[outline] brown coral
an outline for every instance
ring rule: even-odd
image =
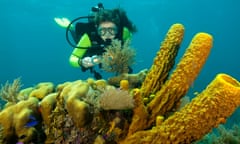
[[[2,86],[0,92],[1,99],[7,102],[9,102],[15,104],[19,101],[18,96],[18,94],[22,85],[21,83],[21,79],[19,78],[18,78],[14,80],[12,84],[7,81],[5,84],[5,85]]]
[[[113,40],[112,44],[106,48],[106,52],[103,54],[102,59],[102,65],[103,69],[109,72],[113,72],[117,75],[124,73],[128,73],[129,69],[129,68],[133,63],[134,65],[134,59],[136,54],[134,49],[130,47],[130,41],[126,41],[122,46],[121,41],[117,40]]]

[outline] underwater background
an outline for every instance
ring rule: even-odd
[[[57,25],[54,20],[54,17],[66,17],[72,20],[80,16],[88,16],[92,6],[96,5],[101,1],[106,9],[118,7],[125,9],[129,17],[138,28],[138,32],[133,36],[132,45],[136,50],[137,54],[136,59],[136,63],[133,67],[134,73],[151,66],[156,53],[159,49],[160,44],[169,28],[173,23],[182,23],[185,27],[185,34],[176,62],[177,63],[185,51],[194,35],[199,32],[206,32],[212,34],[214,39],[214,44],[209,57],[207,61],[199,75],[192,85],[188,93],[191,98],[194,97],[194,92],[201,92],[213,79],[219,73],[227,73],[240,81],[240,65],[239,61],[240,51],[240,36],[240,25],[239,10],[240,1],[236,0],[221,0],[215,1],[203,0],[199,1],[185,0],[140,0],[133,0],[129,1],[123,0],[117,0],[113,1],[109,0],[95,0],[87,1],[71,0],[73,1],[61,0],[0,0],[0,14],[1,18],[0,25],[0,84],[4,84],[7,80],[11,82],[15,79],[20,77],[24,87],[29,87],[41,82],[49,81],[58,84],[67,81],[73,81],[79,79],[86,79],[93,75],[88,72],[83,73],[80,69],[74,68],[69,65],[68,59],[73,49],[66,41],[65,30]],[[238,123],[240,115],[238,111],[226,122],[229,126],[234,123]],[[104,78],[107,78],[109,74],[105,73]]]

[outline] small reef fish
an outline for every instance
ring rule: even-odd
[[[29,117],[29,121],[26,123],[25,127],[33,127],[37,125],[38,123],[38,122],[34,116],[30,115]]]

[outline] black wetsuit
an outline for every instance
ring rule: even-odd
[[[89,56],[98,55],[102,55],[105,51],[105,47],[111,44],[111,40],[106,42],[102,40],[100,36],[98,35],[95,24],[91,22],[87,23],[82,23],[78,22],[80,23],[76,23],[75,27],[75,31],[71,31],[72,36],[76,44],[77,43],[78,43],[81,38],[83,34],[87,33],[91,41],[92,47],[88,49],[84,55],[84,57]],[[91,73],[94,73],[94,77],[97,79],[101,79],[102,77],[99,73],[94,70],[93,67],[88,68],[82,67],[81,68],[83,72],[84,72],[89,69]],[[123,31],[123,27],[120,27],[118,32],[115,38],[122,41],[123,43],[122,39]],[[132,72],[132,70],[133,69],[129,68],[130,72]],[[101,64],[99,64],[100,69],[101,68]]]

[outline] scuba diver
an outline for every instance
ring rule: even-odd
[[[102,77],[100,73],[96,71],[93,67],[98,64],[101,69],[101,55],[105,52],[104,48],[109,45],[110,45],[113,39],[118,39],[123,43],[131,38],[132,34],[137,31],[135,26],[128,18],[125,11],[119,8],[114,9],[110,10],[108,9],[104,9],[103,4],[99,2],[98,6],[92,7],[91,15],[84,17],[80,17],[76,19],[71,22],[66,18],[55,18],[55,22],[61,26],[67,29],[66,33],[66,37],[70,45],[74,47],[74,49],[71,54],[69,60],[71,66],[76,67],[81,67],[82,71],[90,70],[91,73],[93,73],[96,79],[101,79]],[[76,44],[71,43],[68,37],[69,32],[71,33],[72,37]],[[84,18],[88,20],[87,22],[76,22],[76,24],[73,24],[74,22]]]

